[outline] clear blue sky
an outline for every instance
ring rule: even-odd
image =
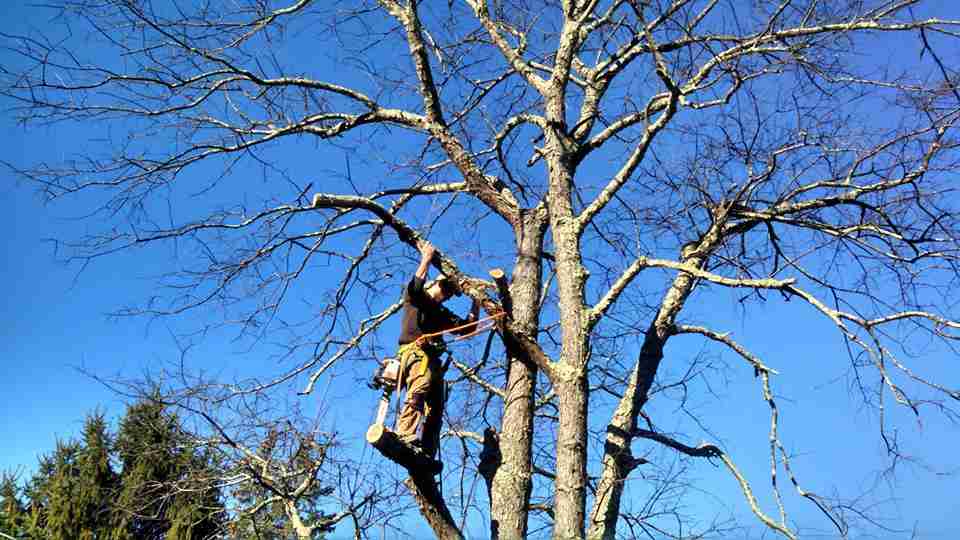
[[[180,354],[169,322],[110,318],[106,314],[157,292],[151,277],[164,268],[166,253],[150,251],[117,254],[84,270],[59,263],[49,238],[69,238],[87,226],[79,206],[45,205],[34,189],[3,170],[0,188],[0,225],[5,233],[0,279],[5,292],[0,323],[2,333],[0,381],[0,468],[33,469],[38,454],[52,450],[56,438],[77,435],[85,414],[99,405],[112,417],[122,412],[122,400],[77,369],[82,368],[106,375],[133,375]],[[763,313],[748,319],[722,293],[691,315],[730,331],[759,354],[774,359],[785,439],[798,453],[794,465],[805,487],[829,495],[836,488],[851,496],[877,482],[874,472],[884,464],[874,418],[849,398],[834,366],[845,361],[843,346],[829,329],[804,317],[799,306],[771,300]],[[895,478],[881,480],[877,492],[890,527],[908,530],[917,524],[920,539],[943,540],[960,537],[960,527],[953,512],[957,508],[956,477],[937,473],[958,471],[960,440],[957,427],[930,413],[921,428],[907,417],[901,424],[908,444],[938,469],[934,473],[919,467],[903,467]],[[704,400],[698,411],[703,422],[716,426],[727,451],[736,459],[770,514],[775,511],[767,489],[769,482],[766,431],[770,414],[760,397],[758,384],[735,358],[730,358],[730,386],[720,389],[722,408]],[[15,127],[8,113],[0,115],[0,160],[21,164],[57,159],[75,152],[84,133],[59,127]],[[715,494],[691,497],[691,505],[707,514],[726,509],[748,522],[752,519],[736,485],[723,470],[705,463],[695,467],[696,488]],[[326,395],[348,405],[329,419],[340,427],[365,426],[374,406],[372,393],[342,385],[325,389]],[[213,358],[211,365],[230,374],[234,364],[254,362],[224,335],[214,334],[191,354]],[[45,25],[45,14],[25,7],[25,0],[11,0],[0,7],[5,32],[16,33]],[[780,480],[794,519],[825,534],[808,538],[833,538],[828,525],[808,504],[793,495],[786,477]],[[960,372],[956,357],[939,351],[925,360],[958,385]],[[667,354],[692,355],[702,350],[698,339],[676,339]],[[666,431],[689,429],[691,421],[678,411],[675,425],[659,426]],[[759,317],[787,321],[779,327],[755,325]],[[907,538],[901,532],[877,538]]]

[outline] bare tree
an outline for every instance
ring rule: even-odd
[[[59,0],[59,20],[93,31],[98,61],[87,60],[71,43],[41,36],[5,36],[28,66],[4,69],[7,95],[25,123],[111,123],[122,134],[81,158],[17,169],[53,199],[94,196],[109,219],[105,230],[68,244],[84,262],[127,248],[175,242],[183,263],[162,279],[170,292],[125,313],[167,316],[209,307],[253,340],[281,341],[286,369],[265,380],[233,386],[233,399],[296,384],[307,395],[324,376],[390,352],[382,332],[400,306],[398,295],[413,250],[426,236],[443,250],[434,263],[497,320],[497,343],[457,353],[447,447],[460,450],[444,474],[461,478],[454,511],[432,475],[411,467],[408,487],[438,538],[457,538],[480,500],[493,537],[520,538],[550,530],[555,538],[649,537],[667,526],[656,515],[681,516],[670,474],[649,476],[650,505],[628,511],[627,478],[647,461],[650,448],[724,464],[760,522],[786,538],[797,538],[778,486],[782,474],[846,536],[845,507],[800,486],[782,438],[776,398],[777,366],[721,328],[686,318],[696,304],[718,295],[738,300],[745,313],[759,312],[774,296],[828,320],[845,344],[851,386],[880,419],[880,437],[894,461],[904,457],[888,412],[893,405],[957,417],[955,383],[917,366],[911,348],[920,335],[951,348],[958,328],[952,293],[957,278],[958,222],[949,174],[955,168],[960,92],[940,49],[955,47],[957,22],[929,14],[931,2],[896,0],[721,2],[717,0],[412,1],[164,3],[141,0]],[[771,413],[767,436],[775,514],[765,513],[746,477],[720,443],[693,444],[693,434],[664,433],[646,404],[718,368],[708,359],[669,358],[666,346],[689,336],[714,344],[750,366]],[[871,52],[890,35],[917,49],[920,60],[904,67]],[[189,219],[164,216],[164,199],[180,205],[190,192]],[[348,157],[342,167],[317,167],[329,145]],[[267,193],[249,184],[254,169],[267,180]],[[296,308],[301,297],[312,301],[309,316]],[[475,494],[481,478],[487,495]]]
[[[150,500],[150,494],[166,498],[214,491],[223,505],[218,515],[218,527],[208,538],[232,538],[248,540],[308,539],[321,538],[338,527],[341,534],[349,530],[353,538],[363,538],[374,525],[387,526],[388,514],[400,507],[395,500],[404,493],[402,483],[388,475],[371,473],[365,463],[337,440],[338,434],[320,430],[325,414],[321,409],[313,420],[306,418],[298,403],[277,405],[274,395],[260,392],[237,397],[231,385],[200,378],[194,373],[157,367],[143,379],[106,379],[90,374],[119,394],[136,401],[137,415],[125,420],[130,431],[147,430],[147,442],[163,441],[172,448],[187,448],[188,457],[179,459],[180,474],[166,478],[151,478],[134,501],[117,500],[117,509],[131,515],[144,515],[141,504],[149,510],[167,505]],[[139,459],[154,459],[149,453]],[[156,448],[160,454],[170,448]]]
[[[216,415],[180,402],[180,407],[193,411],[207,423],[202,432],[211,432],[209,437],[199,437],[197,442],[217,453],[222,468],[211,481],[227,492],[234,506],[229,509],[228,537],[277,538],[292,536],[308,540],[333,531],[340,523],[346,523],[354,538],[360,538],[373,522],[383,519],[378,510],[381,504],[389,503],[391,496],[390,484],[373,485],[370,477],[355,461],[336,457],[337,444],[334,435],[314,430],[302,431],[288,419],[264,424],[262,414],[253,417],[220,413]]]

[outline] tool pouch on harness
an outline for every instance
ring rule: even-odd
[[[425,343],[414,342],[400,346],[397,355],[399,361],[400,387],[407,387],[411,378],[423,375],[429,369],[430,355],[431,348],[425,347]]]

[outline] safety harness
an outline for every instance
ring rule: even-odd
[[[431,340],[439,344],[441,354],[445,348],[437,338],[476,325],[476,329],[468,334],[455,337],[453,341],[465,340],[495,327],[496,321],[504,316],[506,312],[502,311],[477,320],[436,332],[422,334],[415,340],[399,347],[396,356],[385,358],[375,372],[371,381],[368,386],[374,389],[381,389],[384,393],[377,416],[376,423],[384,423],[391,395],[396,391],[395,414],[399,414],[400,405],[399,393],[408,378],[406,375],[408,370],[419,370],[415,373],[410,371],[410,376],[423,374],[429,367],[429,356],[424,349],[424,344]],[[441,368],[441,377],[446,371],[452,358],[448,355],[447,360]],[[416,361],[416,365],[409,364]]]

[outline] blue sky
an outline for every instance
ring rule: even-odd
[[[86,210],[74,203],[46,205],[30,185],[4,171],[0,191],[0,218],[5,235],[0,279],[7,291],[0,318],[3,360],[0,369],[0,433],[6,441],[0,445],[0,468],[31,470],[39,453],[51,451],[57,438],[78,434],[85,414],[100,406],[113,418],[123,411],[123,399],[80,372],[80,368],[104,375],[134,376],[181,354],[175,334],[206,316],[203,312],[178,321],[112,318],[106,314],[156,293],[153,277],[163,271],[171,253],[160,249],[115,254],[84,269],[63,263],[48,238],[69,238],[90,225],[80,218]],[[720,291],[690,315],[730,331],[782,373],[774,382],[780,401],[784,437],[790,449],[798,451],[793,465],[804,486],[828,494],[835,486],[850,495],[877,485],[876,496],[893,529],[919,528],[920,537],[934,540],[960,537],[960,529],[951,513],[956,507],[956,477],[942,474],[960,469],[955,449],[960,445],[958,430],[935,414],[924,415],[922,427],[898,411],[908,445],[937,468],[931,472],[919,466],[904,466],[895,478],[877,478],[883,459],[875,419],[849,396],[838,365],[846,360],[838,336],[803,312],[805,306],[771,299],[760,314],[745,315]],[[704,423],[718,426],[720,441],[746,474],[769,513],[774,511],[769,495],[768,452],[765,436],[770,413],[749,370],[727,355],[729,384],[717,390],[723,400],[694,399],[691,405]],[[81,130],[32,125],[28,130],[14,125],[9,114],[3,112],[0,134],[0,159],[21,165],[72,155],[85,136]],[[709,519],[715,513],[733,513],[749,523],[751,518],[736,486],[722,468],[694,462],[695,488],[714,494],[690,497],[691,512]],[[207,359],[206,368],[226,374],[271,368],[263,359],[243,353],[247,349],[227,332],[213,332],[189,354]],[[356,389],[355,381],[344,375],[307,400],[330,399],[346,405],[326,418],[346,430],[369,421],[376,396]],[[17,33],[46,25],[45,15],[26,7],[25,0],[13,0],[0,8],[6,32]],[[794,519],[824,534],[807,538],[832,538],[827,522],[792,492],[787,478],[780,480]],[[956,384],[960,374],[955,356],[937,349],[923,361]],[[719,353],[694,338],[676,338],[667,353],[676,357]],[[675,424],[658,426],[667,432],[690,430],[693,421],[681,411],[655,411]],[[323,166],[342,172],[341,153],[330,152]],[[762,318],[783,320],[777,328],[755,323]],[[876,538],[905,538],[900,532]]]

